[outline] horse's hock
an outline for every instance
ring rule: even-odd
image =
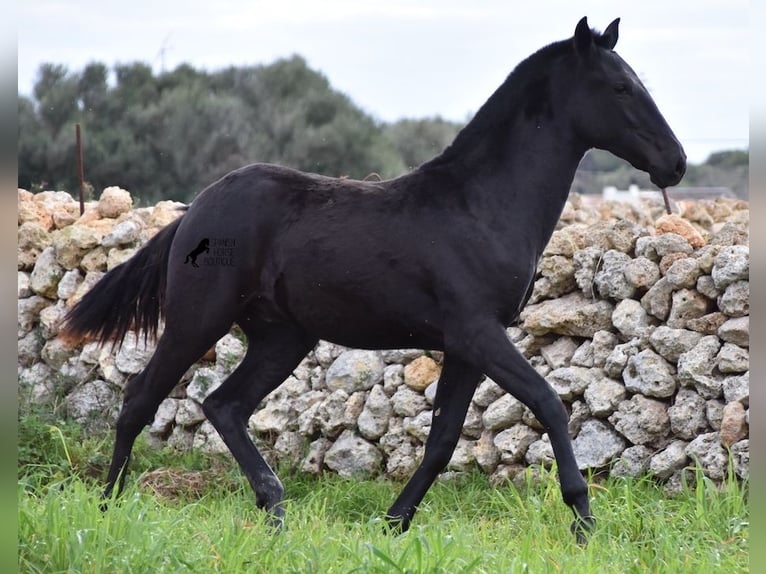
[[[592,205],[581,196],[571,195],[556,230],[539,263],[534,290],[517,326],[508,329],[508,336],[555,389],[571,413],[569,427],[580,468],[605,469],[619,476],[653,475],[673,492],[696,464],[713,481],[725,478],[730,460],[738,477],[747,478],[749,463],[749,206],[745,201],[722,199],[678,204],[680,215],[664,216],[660,193],[655,201],[638,206],[607,201]],[[128,191],[110,187],[80,215],[78,202],[64,192],[18,193],[18,367],[20,406],[65,404],[66,414],[92,432],[102,432],[114,422],[125,382],[144,367],[152,353],[140,337],[129,336],[118,352],[89,343],[73,348],[56,336],[63,314],[107,271],[125,260],[160,229],[181,214],[173,201],[134,209]],[[406,479],[421,459],[440,369],[441,355],[417,350],[361,351],[320,342],[283,385],[267,397],[250,420],[250,429],[271,462],[289,463],[309,473],[332,471],[345,476],[382,474]],[[525,466],[552,465],[553,455],[548,437],[526,407],[486,379],[474,394],[449,470],[481,469],[498,482],[520,476]],[[236,366],[246,350],[235,328],[189,371],[159,409],[147,432],[159,444],[226,452],[225,446],[202,412],[201,402]]]

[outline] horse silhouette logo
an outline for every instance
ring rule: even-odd
[[[208,253],[210,249],[209,246],[209,238],[203,238],[197,246],[197,247],[190,252],[186,257],[184,263],[185,264],[191,262],[192,267],[200,267],[196,262],[197,257],[202,253]]]

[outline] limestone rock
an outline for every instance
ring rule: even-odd
[[[412,361],[404,367],[404,384],[417,391],[423,391],[427,387],[438,379],[441,373],[441,367],[431,358],[427,356],[421,356]]]
[[[244,357],[246,350],[244,343],[235,336],[231,334],[227,334],[218,341],[215,346],[216,365],[223,373],[228,374],[232,372]]]
[[[463,472],[471,470],[474,466],[475,461],[474,454],[474,446],[476,441],[467,439],[464,437],[460,437],[446,468],[449,471],[454,471]]]
[[[52,239],[46,228],[35,222],[25,222],[18,228],[17,235],[17,269],[27,271],[32,270],[39,255],[47,248],[51,246]]]
[[[560,337],[550,344],[540,349],[540,354],[552,369],[562,368],[568,366],[578,346],[574,339],[570,337]]]
[[[701,334],[690,330],[682,329],[674,329],[665,325],[661,325],[656,328],[650,336],[650,342],[655,351],[660,354],[663,358],[672,363],[676,363],[681,355],[691,349],[698,343],[702,336]]]
[[[648,314],[642,306],[640,302],[633,299],[624,299],[617,304],[612,314],[612,322],[615,328],[626,338],[641,337],[645,337],[649,336],[657,326],[657,320]]]
[[[667,411],[667,406],[663,403],[656,400],[647,398],[641,395],[634,395],[631,399],[620,404],[618,410],[608,418],[609,422],[626,438],[634,445],[643,445],[658,446],[664,443],[670,430],[670,423]]]
[[[667,326],[674,328],[685,328],[689,320],[701,317],[709,311],[711,306],[710,301],[705,297],[696,291],[689,289],[680,289],[672,294],[671,299],[672,301],[669,315],[667,319]]]
[[[645,257],[638,257],[627,262],[622,270],[626,281],[630,285],[635,289],[646,290],[653,286],[661,277],[659,268],[656,263]]]
[[[165,398],[160,404],[149,428],[151,434],[163,435],[171,431],[177,413],[179,400],[172,398]]]
[[[219,434],[210,422],[206,420],[196,429],[193,438],[193,449],[204,452],[218,454],[229,453],[228,448]]]
[[[721,324],[718,330],[718,335],[723,341],[737,345],[741,347],[749,347],[749,316],[730,319]]]
[[[748,371],[741,375],[726,377],[723,382],[723,393],[726,403],[737,401],[742,403],[745,407],[749,406],[749,371]]]
[[[480,407],[486,408],[487,407],[502,396],[505,392],[499,385],[489,378],[485,378],[478,386],[474,394],[473,403]]]
[[[406,386],[400,386],[391,399],[391,403],[393,408],[393,412],[401,416],[407,416],[411,417],[415,416],[420,412],[428,408],[428,403],[425,397],[421,394]]]
[[[750,296],[749,281],[736,281],[728,285],[717,300],[720,311],[730,317],[742,317],[748,315],[750,311],[749,302]]]
[[[256,411],[249,419],[249,426],[255,433],[274,433],[279,434],[290,430],[290,423],[297,418],[297,414],[287,400],[275,400],[267,403],[263,408]]]
[[[666,278],[662,277],[642,296],[640,302],[644,309],[651,315],[663,321],[667,319],[671,309],[673,291],[673,287]]]
[[[25,299],[18,300],[17,305],[17,316],[19,335],[20,339],[29,332],[39,321],[40,312],[45,308],[50,305],[50,300],[38,295],[34,295]]]
[[[593,419],[584,422],[578,435],[573,441],[573,447],[578,466],[581,470],[589,468],[600,468],[607,465],[610,461],[619,456],[626,446],[624,439],[603,421]]]
[[[595,284],[599,294],[603,298],[609,298],[617,300],[627,299],[631,297],[635,294],[635,289],[627,280],[624,273],[625,268],[631,260],[630,256],[619,251],[613,250],[607,250],[602,257],[601,269],[595,274]]]
[[[186,388],[186,395],[201,404],[203,403],[206,397],[219,387],[222,382],[222,378],[216,370],[206,367],[202,367],[196,370],[191,380]]]
[[[521,461],[526,453],[529,446],[535,441],[540,439],[541,434],[521,422],[510,428],[502,431],[495,436],[494,443],[500,453],[501,461],[506,464],[513,463]]]
[[[325,379],[327,387],[330,391],[342,390],[349,394],[361,390],[369,390],[376,384],[382,381],[385,364],[377,351],[355,350],[343,351],[327,370]]]
[[[332,445],[332,441],[324,437],[320,437],[310,443],[307,454],[300,465],[300,470],[305,473],[310,474],[317,475],[321,474],[324,464],[324,458],[326,453]]]
[[[102,244],[105,247],[115,247],[132,244],[139,240],[142,227],[134,220],[128,219],[116,224],[108,234],[103,237]]]
[[[677,437],[688,440],[692,439],[707,429],[706,402],[695,390],[687,388],[682,388],[677,393],[674,404],[668,408],[668,413],[672,433]]]
[[[116,394],[110,385],[104,381],[96,380],[80,384],[72,393],[68,394],[65,401],[68,415],[79,424],[83,426],[90,431],[104,431],[115,421],[118,409]]]
[[[555,458],[553,450],[548,433],[544,433],[540,439],[532,443],[527,450],[524,459],[527,465],[536,465],[550,468],[555,460]]]
[[[726,404],[723,410],[723,414],[720,433],[721,444],[726,447],[730,447],[737,442],[748,436],[748,426],[745,420],[745,409],[741,402],[734,401]]]
[[[681,384],[687,386],[694,386],[699,394],[707,399],[720,397],[722,393],[723,378],[715,371],[716,363],[716,357],[720,349],[720,342],[717,336],[705,336],[691,349],[680,356],[678,362],[678,377]]]
[[[636,255],[645,257],[655,262],[659,261],[662,257],[671,253],[679,253],[690,254],[694,251],[687,239],[677,233],[669,232],[663,232],[662,234],[654,236],[645,236],[637,239],[635,250]]]
[[[97,247],[100,243],[103,237],[102,233],[90,226],[75,224],[55,232],[52,236],[53,245],[55,249],[57,263],[66,269],[74,269],[79,265],[83,257],[91,250]]]
[[[749,277],[749,247],[746,245],[731,245],[723,248],[715,258],[714,264],[711,274],[715,285],[719,290],[723,290],[730,284],[736,281],[747,280]]]
[[[568,401],[581,396],[590,385],[604,377],[604,372],[600,369],[591,369],[579,367],[564,367],[550,372],[546,378],[562,400]]]
[[[143,336],[137,335],[133,332],[128,332],[124,340],[122,345],[115,356],[115,365],[122,373],[131,374],[135,374],[139,373],[144,369],[151,358],[156,347],[151,341],[144,342]]]
[[[53,299],[57,297],[57,292],[58,284],[64,274],[64,269],[56,262],[55,249],[52,247],[48,247],[38,256],[31,274],[29,284],[30,289],[35,293],[42,296]]]
[[[490,431],[483,431],[479,439],[473,445],[473,455],[478,465],[485,473],[490,474],[495,471],[500,459],[500,455],[498,450],[494,443],[494,434]]]
[[[694,248],[700,248],[706,244],[705,240],[689,221],[676,214],[666,214],[659,218],[655,223],[655,229],[658,234],[672,233],[682,237]]]
[[[749,466],[750,458],[749,439],[744,439],[734,444],[731,448],[731,452],[734,469],[736,475],[745,480],[749,478]]]
[[[584,397],[591,414],[596,417],[603,418],[612,414],[626,397],[626,389],[624,385],[617,381],[609,378],[602,378],[591,383],[584,391]]]
[[[727,316],[717,310],[697,318],[688,319],[685,321],[687,329],[697,332],[703,335],[716,335],[719,329],[727,320]]]
[[[653,475],[661,479],[667,479],[686,465],[688,458],[686,451],[687,444],[685,441],[677,440],[672,442],[663,450],[655,455],[651,458],[649,468]]]
[[[391,364],[393,365],[388,365],[384,368],[383,377],[383,388],[387,395],[387,396],[391,397],[400,386],[404,384],[404,366],[400,364]]]
[[[336,438],[344,428],[344,418],[346,403],[349,396],[343,389],[337,389],[329,394],[322,402],[318,404],[315,418],[319,428],[324,435],[329,438]]]
[[[652,350],[646,349],[629,358],[623,376],[625,387],[628,391],[650,397],[666,398],[671,396],[675,393],[677,386],[675,375],[675,367]]]
[[[639,339],[633,339],[627,343],[616,345],[608,355],[604,362],[604,370],[608,376],[617,379],[621,378],[622,373],[627,365],[628,359],[639,352],[641,345]]]
[[[489,430],[496,430],[505,429],[517,423],[521,422],[524,408],[523,404],[517,399],[509,394],[504,394],[488,406],[482,416],[483,427]]]
[[[386,394],[382,386],[379,384],[373,387],[370,392],[365,403],[364,408],[358,419],[358,428],[361,435],[368,440],[375,440],[383,436],[388,428],[389,420],[393,412],[392,402]]]
[[[558,299],[546,301],[539,304],[528,306],[521,312],[522,327],[531,334],[538,336],[548,333],[555,333],[561,335],[584,337],[591,337],[596,331],[607,330],[611,327],[612,304],[604,300],[594,301],[587,299],[580,293],[572,293]]]
[[[383,458],[381,452],[372,444],[360,437],[350,430],[345,430],[323,456],[325,465],[343,477],[350,478],[360,478],[373,476],[379,471]]]
[[[639,478],[645,475],[649,467],[650,461],[653,451],[648,447],[641,445],[631,446],[625,449],[615,463],[610,472],[611,476],[627,478]]]
[[[717,358],[717,366],[719,371],[726,374],[737,373],[743,373],[749,370],[749,351],[731,343],[724,343],[719,352]]]
[[[100,216],[106,218],[115,218],[128,211],[132,208],[132,199],[129,192],[116,186],[112,186],[104,189],[99,199],[97,208]]]
[[[697,281],[702,272],[696,259],[692,257],[683,257],[674,262],[664,274],[669,283],[676,289],[691,289],[696,287]]]
[[[686,454],[694,460],[708,477],[719,481],[725,479],[728,460],[728,456],[726,451],[720,440],[720,433],[714,432],[700,435],[690,442],[686,448]]]

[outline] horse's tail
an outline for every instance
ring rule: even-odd
[[[168,261],[171,244],[183,217],[179,217],[149,240],[134,256],[105,274],[91,290],[84,295],[66,315],[59,331],[61,337],[72,345],[86,339],[96,339],[101,345],[111,340],[119,347],[129,330],[144,331],[144,337],[156,338],[159,323],[164,313]]]

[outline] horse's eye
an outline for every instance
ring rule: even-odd
[[[626,95],[630,94],[630,89],[627,84],[619,83],[621,84],[617,84],[613,87],[615,94],[620,95]]]

